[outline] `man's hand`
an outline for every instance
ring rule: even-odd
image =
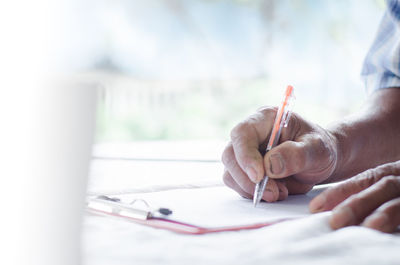
[[[270,179],[263,195],[264,200],[270,202],[286,199],[289,194],[307,193],[315,184],[326,181],[335,169],[338,155],[336,139],[332,134],[318,126],[304,120],[293,112],[290,118],[288,127],[282,129],[279,145],[275,147],[265,155],[265,149],[271,132],[277,109],[266,107],[239,124],[231,131],[231,140],[223,152],[222,158],[225,168],[223,179],[226,185],[233,189],[245,198],[252,198],[256,182],[260,181],[266,174]]]
[[[344,182],[326,190],[313,199],[310,203],[310,212],[319,212],[334,209],[330,221],[330,226],[334,229],[352,225],[361,225],[385,232],[394,232],[400,224],[400,161],[386,164],[366,171]]]

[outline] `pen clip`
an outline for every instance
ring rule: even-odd
[[[287,102],[284,110],[284,114],[282,120],[283,118],[283,127],[287,127],[291,116],[294,103],[295,96],[294,95],[294,91],[292,91],[292,92],[287,100]]]

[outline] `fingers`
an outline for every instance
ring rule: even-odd
[[[395,232],[400,224],[400,198],[398,198],[386,203],[377,209],[375,213],[368,217],[366,219],[363,223],[363,226],[378,230],[384,232],[390,233]]]
[[[330,224],[333,229],[337,229],[346,226],[359,224],[368,216],[376,210],[380,206],[400,196],[400,177],[389,176],[383,178],[375,184],[357,194],[350,197],[333,210],[330,220]],[[395,210],[398,206],[395,203],[390,209],[389,205],[389,208],[392,212],[394,206]],[[368,221],[367,225],[374,221]],[[378,217],[382,219],[386,217]]]
[[[260,145],[265,144],[267,138],[271,130],[273,121],[276,114],[276,109],[270,108],[265,108],[238,125],[231,131],[231,140],[236,159],[239,166],[254,183],[258,183],[265,175],[263,162],[263,158],[259,150]]]
[[[266,186],[265,190],[263,194],[262,199],[268,202],[274,202],[278,200],[279,198],[279,190],[277,182],[271,179],[269,179]]]
[[[229,175],[240,189],[248,194],[252,194],[254,190],[255,184],[251,181],[249,179],[247,175],[239,165],[235,157],[235,155],[232,144],[230,142],[223,152],[222,161],[225,166],[226,171],[230,174]],[[225,177],[224,180],[225,182]],[[253,196],[249,197],[250,198]]]
[[[331,227],[335,229],[350,225],[362,224],[364,226],[379,230],[383,232],[394,232],[400,224],[400,177],[395,177],[391,175],[399,175],[400,171],[400,162],[395,162],[383,165],[373,169],[368,170],[336,186],[329,188],[313,199],[310,203],[310,212],[317,212],[334,209],[330,222]]]
[[[246,192],[234,181],[232,177],[227,170],[225,170],[223,176],[223,180],[226,186],[230,187],[231,188],[237,192],[243,197],[249,199],[251,199],[253,196],[250,194]]]
[[[363,172],[354,177],[343,182],[326,190],[317,196],[310,202],[309,206],[310,212],[314,213],[319,212],[331,210],[340,203],[352,195],[357,193],[369,187],[384,177],[388,175],[400,175],[400,167],[397,161],[393,163],[389,163]]]
[[[270,179],[267,184],[264,194],[263,193],[262,199],[268,202],[273,202],[286,199],[288,196],[288,190],[283,183]],[[243,197],[249,199],[253,199],[254,187],[252,192],[250,193],[249,193],[242,189],[238,183],[234,180],[230,173],[226,170],[225,171],[223,177],[224,184],[231,188],[237,192]]]
[[[276,181],[276,182],[278,189],[279,193],[278,200],[281,201],[279,200],[284,200],[288,197],[289,193],[288,189],[285,184],[286,183],[279,182],[281,181]]]
[[[242,196],[246,198],[252,198],[254,193],[255,185],[248,177],[248,176],[239,165],[236,159],[236,155],[234,151],[233,147],[231,143],[229,143],[223,152],[222,161],[225,166],[225,172],[223,178],[226,185],[236,191]],[[283,183],[278,183],[274,180],[270,179],[267,184],[262,199],[268,202],[274,202],[278,200],[282,200],[287,198],[288,194],[288,190]]]
[[[311,213],[314,213],[331,210],[340,203],[352,195],[357,193],[365,189],[375,183],[373,179],[367,177],[360,179],[353,178],[346,181],[337,185],[327,189],[317,196],[310,202],[309,207]]]

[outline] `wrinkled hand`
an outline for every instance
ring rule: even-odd
[[[355,176],[336,186],[330,188],[321,193],[310,202],[310,212],[319,212],[334,209],[330,221],[330,226],[334,229],[352,225],[360,225],[385,232],[394,232],[400,224],[400,161],[389,163],[366,171]]]
[[[238,125],[231,131],[231,140],[222,154],[222,161],[225,167],[223,179],[226,185],[233,189],[245,198],[252,198],[255,186],[266,174],[270,178],[262,198],[266,201],[271,202],[287,198],[288,194],[295,194],[306,193],[316,184],[325,181],[335,170],[337,159],[337,153],[336,140],[329,132],[314,124],[307,122],[295,113],[291,115],[288,126],[282,129],[280,140],[278,145],[265,154],[266,145],[270,135],[277,110],[276,108],[265,107]]]

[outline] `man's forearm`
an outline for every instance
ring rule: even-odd
[[[382,89],[374,93],[361,112],[342,121],[334,125],[329,129],[337,143],[338,151],[338,155],[336,169],[326,182],[334,182],[349,178],[365,170],[387,162],[395,161],[400,159],[400,88],[389,88]]]

